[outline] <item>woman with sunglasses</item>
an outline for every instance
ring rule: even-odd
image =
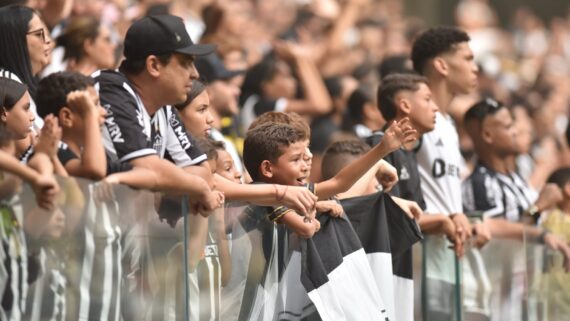
[[[50,60],[50,55],[52,48],[52,43],[46,26],[37,12],[27,7],[19,6],[0,7],[0,52],[0,69],[8,70],[18,76],[28,87],[31,98],[31,109],[36,115],[33,127],[37,130],[42,127],[43,123],[42,119],[37,116],[34,100],[36,93],[38,80],[36,76],[46,67]]]

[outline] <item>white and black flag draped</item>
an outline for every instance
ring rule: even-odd
[[[250,260],[246,283],[243,288],[240,313],[236,320],[335,320],[375,320],[382,321],[391,320],[375,282],[372,270],[361,243],[347,217],[335,218],[325,214],[316,215],[321,224],[321,229],[310,240],[299,239],[285,229],[285,226],[275,224],[266,219],[274,213],[272,208],[252,206],[245,211],[240,219],[240,229],[247,234],[239,236],[235,233],[232,237],[234,241],[247,237],[251,246],[249,253]],[[240,244],[235,242],[231,252],[238,251],[235,245]],[[260,269],[260,261],[264,267]]]
[[[376,283],[381,295],[385,302],[390,318],[399,321],[413,320],[413,286],[411,257],[407,258],[412,245],[423,237],[415,221],[407,217],[403,211],[392,199],[390,195],[379,192],[373,194],[340,200],[344,210],[357,233],[368,258]]]

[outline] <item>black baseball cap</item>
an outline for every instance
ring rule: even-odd
[[[232,78],[245,72],[244,70],[229,70],[226,68],[224,63],[218,55],[217,53],[213,53],[199,57],[195,61],[195,65],[200,75],[200,78],[204,80],[208,83],[213,82],[217,80],[226,80]]]
[[[172,53],[178,53],[196,56],[206,55],[213,52],[217,46],[209,44],[194,44],[188,34],[181,18],[173,15],[155,15],[153,16],[147,16],[134,22],[127,31],[124,44],[124,56],[130,60],[143,59],[150,55],[158,55]]]

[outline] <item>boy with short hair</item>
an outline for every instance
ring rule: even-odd
[[[244,146],[244,160],[246,167],[254,181],[259,181],[278,184],[302,186],[307,184],[308,170],[307,164],[303,159],[306,154],[306,141],[302,131],[288,125],[268,122],[248,131]],[[382,157],[397,148],[402,144],[410,142],[415,131],[410,128],[406,119],[388,128],[386,139],[376,147],[367,153],[329,180],[313,185],[309,183],[309,188],[313,188],[316,195],[321,199],[325,199],[347,190],[359,178]],[[308,228],[302,229],[307,221],[294,212],[285,208],[270,211],[268,216],[272,221],[285,224],[302,236],[304,232],[313,232]],[[378,303],[383,306],[379,294],[374,294],[361,301],[371,303],[369,308],[363,308],[361,317]],[[308,241],[321,245],[330,234],[316,234],[319,238]],[[334,224],[336,219],[319,216],[317,220]],[[343,237],[355,237],[354,230],[348,226],[350,236],[346,235]],[[318,312],[322,313],[324,307],[316,302]],[[369,284],[363,287],[376,293],[377,289],[372,289]],[[310,297],[313,290],[319,290],[306,288]],[[352,307],[342,307],[349,311]],[[346,219],[338,219],[339,223]],[[316,249],[321,248],[316,244]],[[382,313],[387,313],[384,308]],[[364,268],[369,270],[369,266]],[[369,275],[363,271],[364,275]]]
[[[93,79],[78,73],[64,72],[59,72],[50,75],[40,81],[38,88],[37,103],[39,115],[43,118],[50,114],[56,116],[62,129],[61,146],[58,152],[58,157],[68,173],[72,176],[99,180],[106,176],[108,171],[100,129],[105,117],[105,110],[99,105],[99,98],[95,89]]]

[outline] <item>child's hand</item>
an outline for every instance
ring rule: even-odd
[[[59,146],[59,142],[61,138],[61,128],[59,127],[57,118],[50,114],[44,118],[44,125],[41,130],[40,134],[36,143],[34,147],[35,151],[39,153],[43,153],[47,155],[51,158],[56,156]]]
[[[409,118],[406,117],[397,122],[395,120],[385,132],[384,136],[380,144],[386,147],[391,152],[396,150],[409,143],[413,142],[416,138],[417,131],[411,127]]]
[[[316,233],[320,230],[321,226],[320,222],[316,219],[315,220],[314,218],[313,223],[315,229],[315,233]]]
[[[87,91],[83,90],[78,90],[70,92],[67,96],[67,104],[71,109],[79,114],[83,118],[89,115],[96,115],[97,109],[90,95]]]
[[[396,168],[384,160],[381,160],[382,163],[378,170],[376,176],[380,184],[382,185],[383,191],[388,192],[395,186],[399,179]]]
[[[32,183],[32,187],[36,196],[36,200],[39,207],[46,210],[52,210],[55,206],[55,200],[58,193],[60,189],[59,185],[55,179],[52,175],[38,175]]]
[[[326,213],[333,217],[341,217],[343,212],[343,209],[341,205],[334,201],[318,201],[316,205],[317,211],[321,213]]]
[[[413,219],[419,220],[423,214],[423,212],[419,205],[416,202],[396,197],[392,197],[392,198],[397,205],[403,210],[408,217],[408,218]]]

